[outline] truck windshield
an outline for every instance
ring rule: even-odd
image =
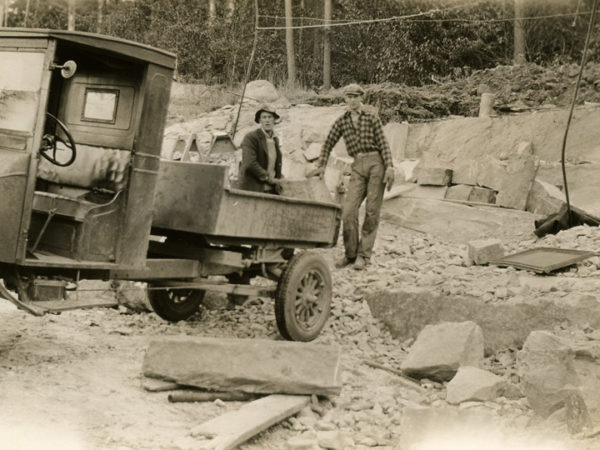
[[[28,132],[32,132],[35,124],[38,107],[43,69],[44,53],[34,52],[22,52],[0,51],[0,129]]]

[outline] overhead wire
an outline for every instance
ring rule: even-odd
[[[389,22],[402,20],[403,22],[418,23],[449,23],[453,22],[458,23],[488,23],[513,22],[518,19],[514,17],[489,19],[437,18],[426,18],[425,16],[438,12],[442,12],[447,10],[434,10],[424,13],[418,13],[402,16],[393,16],[385,18],[341,21],[332,21],[328,23],[307,25],[299,25],[290,27],[282,26],[259,26],[258,29],[263,30],[310,29],[357,25],[374,23]],[[581,12],[519,17],[518,20],[537,20],[566,17],[577,17],[591,14],[591,10],[586,12]],[[268,16],[262,15],[259,17],[280,19],[280,16]],[[324,19],[316,19],[314,20],[324,21]],[[417,20],[416,17],[424,17]],[[294,17],[295,20],[300,18]]]

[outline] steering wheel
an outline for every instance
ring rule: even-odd
[[[71,165],[74,161],[76,157],[76,147],[75,142],[71,134],[65,124],[52,114],[47,112],[46,115],[54,121],[59,126],[66,136],[68,141],[67,142],[55,134],[48,133],[43,136],[40,149],[40,154],[51,163],[61,167],[65,167]],[[61,162],[56,155],[58,142],[60,142],[70,150],[71,154],[69,159],[65,162]]]

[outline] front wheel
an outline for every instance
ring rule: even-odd
[[[174,322],[187,319],[197,312],[205,294],[205,290],[179,289],[153,289],[150,287],[148,294],[149,301],[154,311],[162,318],[169,321]]]
[[[332,285],[330,270],[326,262],[320,255],[310,252],[304,252],[293,256],[289,263],[283,272],[278,285],[275,300],[275,312],[278,329],[281,335],[287,340],[302,341],[310,341],[316,338],[325,324],[329,316],[331,307]]]

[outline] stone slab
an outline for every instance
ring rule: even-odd
[[[500,259],[504,256],[504,251],[502,243],[499,239],[485,239],[483,240],[476,240],[468,242],[468,258],[471,263],[479,265],[487,264],[492,261]]]
[[[480,298],[465,296],[448,296],[439,294],[423,288],[384,290],[368,293],[365,297],[373,316],[383,321],[393,336],[401,341],[411,338],[415,338],[425,325],[448,321],[456,322],[469,320],[478,324],[483,330],[486,354],[492,353],[501,349],[521,347],[532,330],[551,330],[560,325],[573,325],[600,328],[600,310],[596,303],[571,305],[565,302],[558,303],[547,300],[541,300],[536,303],[495,304],[482,302]]]
[[[418,167],[415,172],[416,179],[419,185],[447,186],[451,183],[452,179],[452,169],[441,167]]]
[[[451,200],[468,201],[470,197],[474,187],[469,185],[463,184],[456,184],[458,185],[449,186],[445,194],[445,198]]]
[[[253,339],[227,339],[188,337],[171,337],[151,341],[145,354],[142,371],[145,376],[176,382],[180,384],[218,391],[237,391],[253,393],[317,394],[330,396],[339,394],[341,389],[340,368],[340,350],[337,346],[307,343]]]
[[[471,191],[469,196],[467,200],[472,202],[483,203],[496,204],[496,197],[497,193],[494,190],[481,187],[474,186]]]

